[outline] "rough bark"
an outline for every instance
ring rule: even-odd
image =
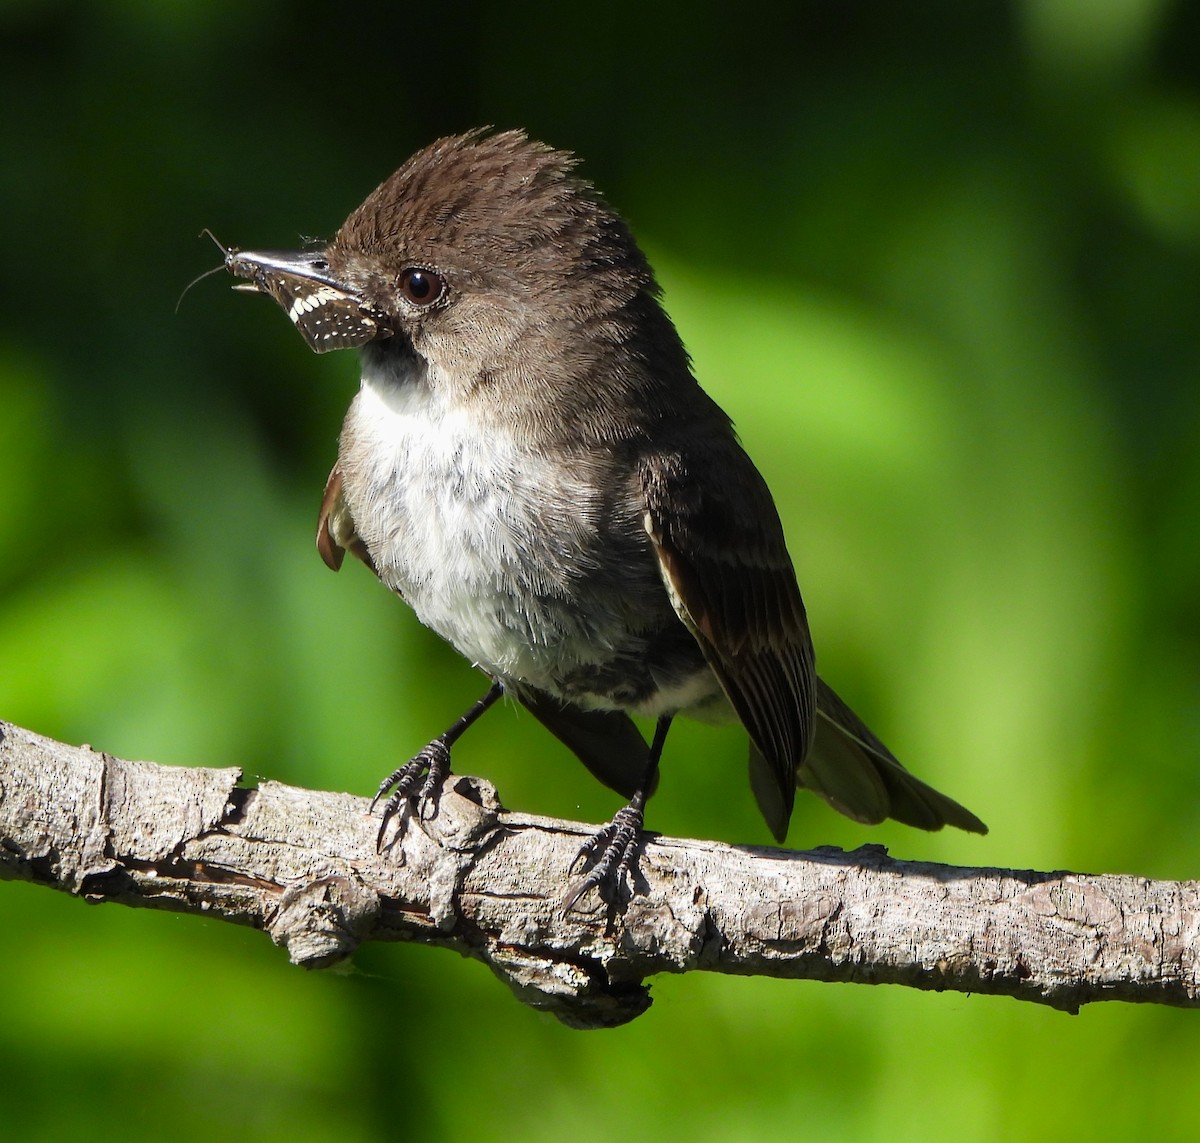
[[[614,912],[590,893],[571,913],[561,909],[572,860],[594,826],[506,812],[485,781],[452,777],[431,821],[409,816],[381,854],[375,849],[378,824],[362,798],[266,782],[255,788],[240,787],[238,769],[186,769],[122,760],[86,747],[69,747],[0,721],[0,877],[43,883],[89,900],[205,914],[261,928],[301,966],[324,967],[349,956],[364,940],[414,940],[448,947],[487,963],[521,1000],[578,1027],[614,1026],[634,1018],[649,1006],[648,976],[698,970],[1000,994],[1075,1012],[1083,1003],[1113,999],[1197,1007],[1200,912],[1197,882],[1161,882],[1137,877],[956,867],[894,860],[879,846],[798,852],[648,836],[640,854],[637,891]]]

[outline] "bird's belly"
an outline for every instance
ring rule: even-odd
[[[339,459],[349,511],[383,581],[410,604],[420,619],[475,664],[506,682],[527,685],[577,704],[654,712],[664,696],[705,697],[717,687],[694,641],[672,611],[638,514],[611,489],[614,474],[604,457],[548,458],[458,409],[431,416],[427,400],[384,398],[365,385],[348,416]]]

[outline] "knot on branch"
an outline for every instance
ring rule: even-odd
[[[291,963],[308,968],[323,968],[331,966],[350,956],[374,928],[380,905],[379,895],[357,880],[347,876],[331,875],[285,890],[276,909],[265,920],[264,926],[274,943],[286,949]]]

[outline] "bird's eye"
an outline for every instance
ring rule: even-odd
[[[414,306],[427,307],[435,303],[444,295],[446,288],[445,280],[435,271],[414,267],[410,267],[402,272],[396,284],[403,298]]]

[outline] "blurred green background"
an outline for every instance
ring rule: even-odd
[[[364,792],[478,695],[481,681],[357,566],[332,577],[312,550],[315,510],[357,374],[352,354],[314,357],[271,303],[232,295],[223,276],[179,292],[219,259],[201,227],[233,245],[275,247],[325,235],[410,152],[441,134],[493,122],[574,150],[647,246],[702,381],[728,409],[778,497],[826,673],[912,768],[984,816],[988,838],[857,826],[802,796],[791,845],[886,843],[898,857],[1190,878],[1200,870],[1200,319],[1200,6],[1156,0],[882,3],[465,5],[2,0],[0,206],[5,260],[0,328],[0,718],[126,756],[179,764],[244,765],[248,777]],[[623,1030],[580,1035],[517,1005],[483,967],[421,948],[368,948],[347,974],[302,974],[259,934],[190,918],[85,905],[26,885],[0,884],[0,1137],[20,1140],[510,1138],[981,1140],[1195,1138],[1200,1013],[1106,1004],[1072,1017],[1003,999],[702,976],[658,980],[651,1013]],[[683,725],[673,737],[650,823],[661,832],[763,844],[737,731]],[[457,769],[486,774],[513,808],[605,821],[617,802],[526,716],[505,709],[458,749]]]

